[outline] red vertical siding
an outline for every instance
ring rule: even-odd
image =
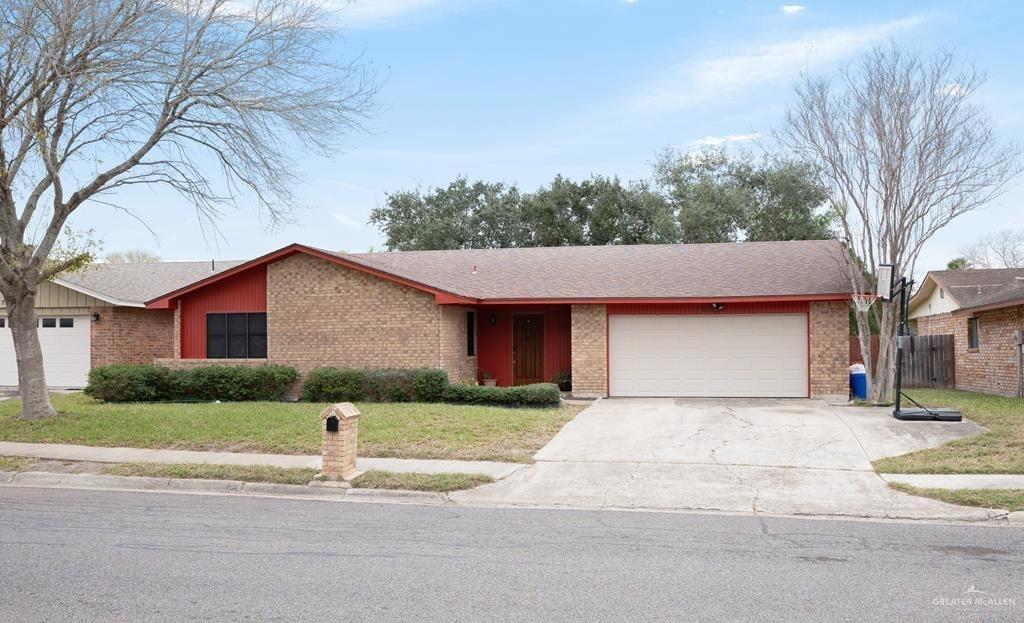
[[[496,378],[499,385],[505,386],[513,384],[512,355],[512,317],[517,314],[542,314],[544,318],[544,357],[543,372],[545,382],[550,381],[557,373],[571,370],[571,324],[570,307],[566,305],[541,305],[503,306],[485,306],[477,308],[478,344],[478,367],[489,372]],[[492,315],[495,321],[491,325]]]
[[[257,266],[224,280],[213,287],[199,289],[180,298],[181,310],[181,357],[187,359],[206,358],[206,314],[221,312],[265,312],[267,308],[266,266]]]

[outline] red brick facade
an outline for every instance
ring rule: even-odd
[[[808,321],[809,341],[810,390],[811,397],[846,398],[849,394],[849,301],[833,301],[831,302],[814,302],[810,304]]]
[[[961,311],[917,317],[917,331],[919,335],[950,334],[954,335],[955,388],[966,390],[1009,396],[1015,395],[1017,381],[1016,352],[1012,337],[1015,330],[1024,330],[1024,305],[1006,308],[972,313]],[[979,342],[977,350],[968,347],[968,324],[971,317],[979,318]]]
[[[172,357],[174,353],[174,321],[173,312],[169,310],[152,310],[128,307],[102,307],[91,310],[100,318],[91,322],[91,363],[92,367],[115,364],[152,364],[156,358]]]

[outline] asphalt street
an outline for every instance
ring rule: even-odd
[[[1024,532],[1023,528],[662,513],[441,507],[260,498],[0,487],[0,621],[897,621],[1024,621]]]

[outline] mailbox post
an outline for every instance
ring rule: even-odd
[[[337,403],[326,408],[321,414],[321,424],[323,433],[321,473],[329,480],[349,479],[357,475],[356,464],[359,410],[351,403]]]

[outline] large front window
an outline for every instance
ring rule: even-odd
[[[267,357],[267,346],[266,313],[208,313],[206,319],[206,354],[207,358],[255,359]]]

